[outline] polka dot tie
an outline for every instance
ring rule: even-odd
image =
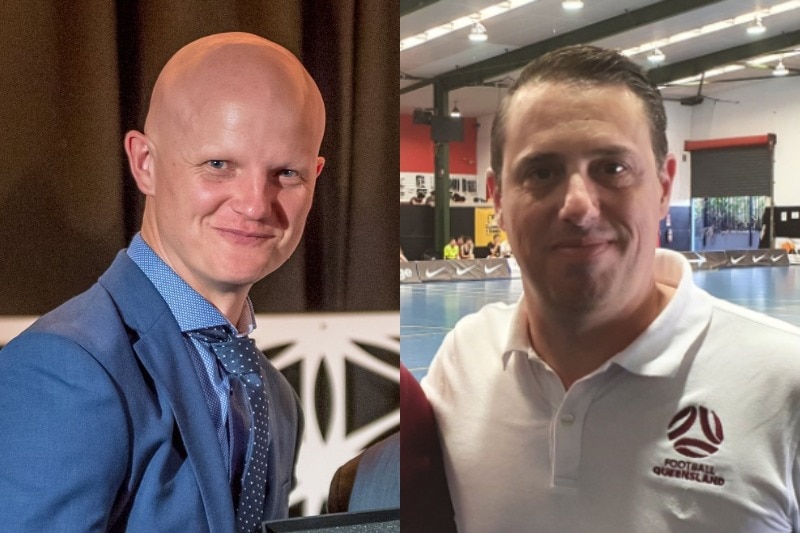
[[[199,332],[205,339],[227,373],[239,379],[247,396],[250,418],[248,448],[236,517],[236,532],[241,533],[250,533],[261,530],[266,490],[267,472],[267,456],[269,437],[269,421],[268,398],[262,379],[260,360],[262,356],[252,339],[247,337],[235,338],[230,336],[225,328],[208,328]],[[228,340],[219,341],[220,337]]]

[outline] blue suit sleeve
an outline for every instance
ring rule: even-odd
[[[120,394],[107,372],[93,357],[77,344],[54,335],[27,332],[0,351],[0,496],[0,532],[57,531],[107,531],[117,492],[124,483],[130,447],[128,426]]]

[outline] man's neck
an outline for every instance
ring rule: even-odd
[[[528,317],[528,329],[532,346],[540,358],[549,365],[559,377],[566,391],[573,383],[591,373],[629,345],[646,330],[666,306],[674,293],[674,288],[658,284],[645,298],[619,313],[609,317],[587,315],[543,313],[536,303],[526,299],[526,309]]]
[[[249,305],[247,302],[247,292],[239,291],[237,292],[223,292],[211,294],[201,293],[202,296],[218,309],[223,316],[236,328],[239,333],[247,332],[250,325],[249,318]]]
[[[141,229],[141,237],[153,251],[166,264],[186,283],[210,303],[215,306],[226,319],[240,331],[242,326],[239,321],[248,320],[245,312],[247,299],[251,285],[239,286],[216,284],[205,282],[194,276],[189,268],[182,268],[171,260],[160,240],[157,233],[153,230],[154,224],[146,220]]]

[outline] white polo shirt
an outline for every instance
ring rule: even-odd
[[[624,350],[565,392],[558,377],[532,350],[528,338],[524,305],[491,304],[459,321],[443,343],[422,383],[436,414],[442,437],[448,480],[460,533],[514,532],[625,533],[673,532],[723,533],[800,532],[798,441],[800,437],[800,329],[715,298],[694,285],[689,264],[680,254],[659,249],[656,260],[657,281],[677,288],[673,298],[648,329]]]

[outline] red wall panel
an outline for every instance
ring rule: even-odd
[[[422,124],[414,124],[411,115],[400,114],[400,172],[434,173],[434,157],[433,142],[430,137],[430,126]],[[464,142],[450,142],[450,174],[477,175],[476,153],[477,149],[477,130],[475,118],[464,118]]]

